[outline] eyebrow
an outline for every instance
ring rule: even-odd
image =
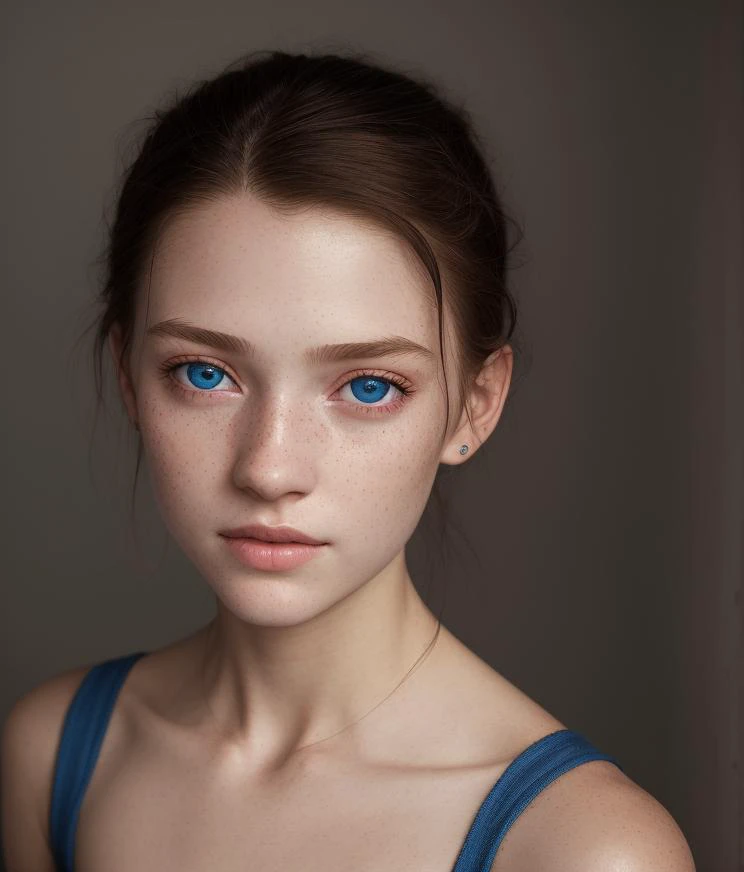
[[[435,354],[429,349],[405,337],[399,336],[390,336],[370,341],[334,344],[328,344],[308,349],[303,356],[306,363],[316,365],[327,362],[335,362],[360,358],[375,358],[399,355],[415,355],[431,361]],[[180,319],[175,318],[162,321],[148,328],[145,335],[156,337],[173,337],[201,344],[224,352],[242,354],[249,358],[255,356],[255,347],[244,338],[192,325]]]

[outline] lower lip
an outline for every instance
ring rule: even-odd
[[[325,546],[300,543],[272,543],[250,538],[243,538],[223,537],[230,548],[240,561],[258,570],[273,571],[281,571],[291,569],[301,565],[313,558]]]

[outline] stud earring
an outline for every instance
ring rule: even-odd
[[[460,447],[459,451],[461,455],[463,455],[467,453],[470,447],[466,444],[464,444]]]

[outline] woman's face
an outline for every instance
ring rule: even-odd
[[[438,339],[437,312],[427,273],[400,240],[374,227],[328,211],[310,210],[284,217],[249,195],[222,198],[174,219],[164,230],[154,257],[150,286],[139,299],[131,357],[130,413],[139,423],[154,492],[168,529],[224,604],[246,623],[287,627],[311,618],[372,580],[401,555],[424,510],[444,448],[445,404]],[[260,571],[239,561],[220,532],[253,523],[291,526],[326,543],[309,562],[287,571]],[[207,334],[199,341],[174,335],[176,325],[240,337],[246,349],[218,347]],[[377,356],[344,346],[401,337],[423,350],[388,351]],[[445,315],[445,346],[452,417],[458,415],[450,325]]]

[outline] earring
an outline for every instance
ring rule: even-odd
[[[466,444],[464,444],[460,447],[459,451],[461,455],[462,455],[466,454],[470,447]]]

